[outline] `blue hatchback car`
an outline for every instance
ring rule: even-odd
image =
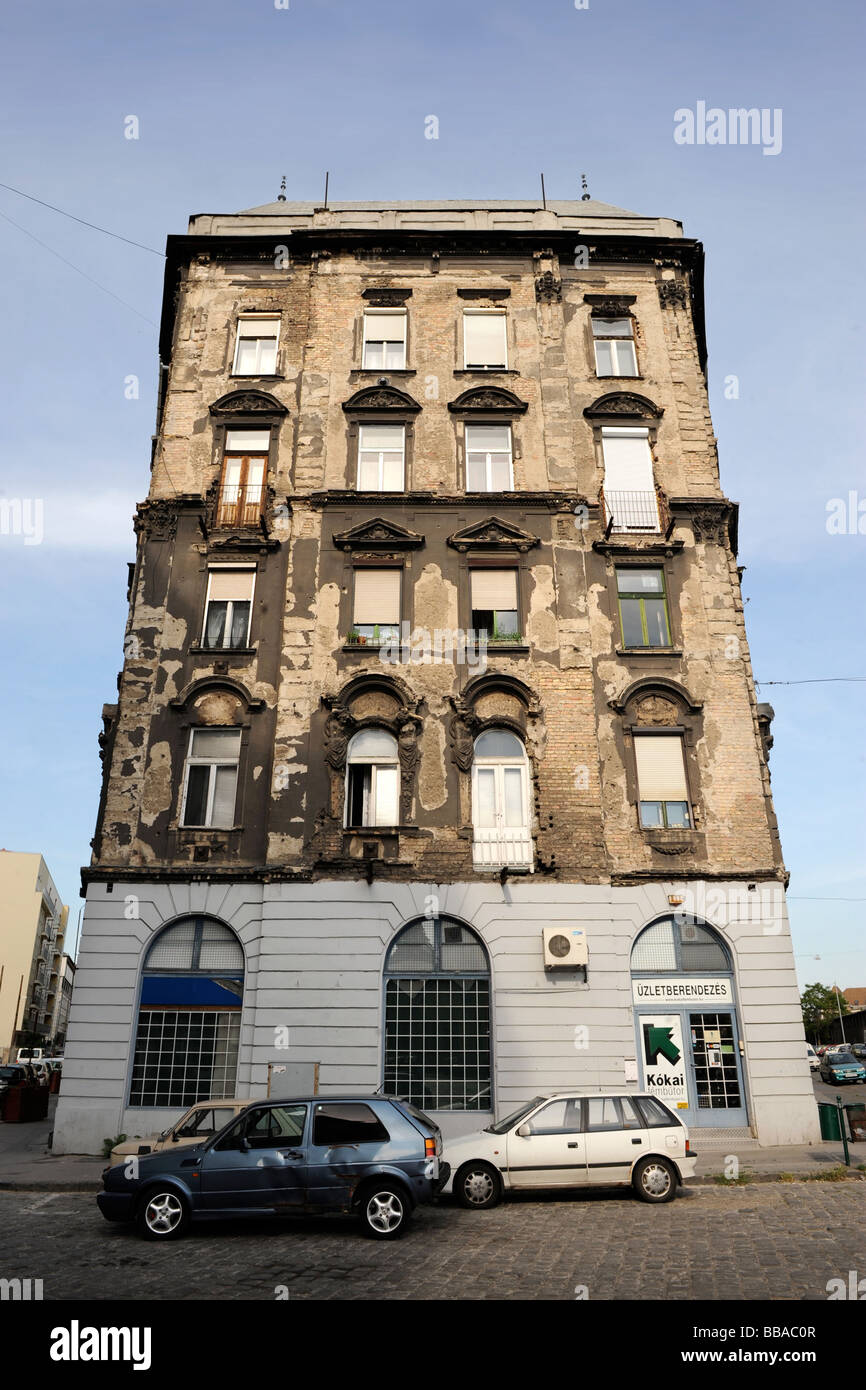
[[[103,1188],[96,1199],[107,1220],[135,1222],[141,1235],[153,1240],[180,1238],[193,1220],[338,1212],[358,1215],[369,1236],[389,1240],[402,1234],[417,1204],[431,1202],[450,1174],[440,1159],[442,1148],[440,1128],[411,1103],[391,1096],[318,1096],[254,1102],[217,1134],[201,1145],[130,1158],[103,1171]]]

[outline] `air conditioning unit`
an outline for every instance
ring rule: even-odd
[[[584,928],[564,927],[544,927],[543,934],[544,963],[546,969],[585,967],[588,963],[588,952],[585,932]]]

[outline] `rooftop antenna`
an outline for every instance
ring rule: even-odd
[[[280,190],[277,201],[286,202],[286,176],[283,174],[281,181]]]
[[[590,194],[588,190],[588,186],[586,176],[585,174],[581,174],[581,185],[582,189],[581,198],[582,201],[590,201]]]
[[[544,178],[544,174],[541,173],[541,180],[542,198],[543,208],[546,212],[546,199]]]
[[[328,195],[329,173],[330,172],[326,171],[325,180],[324,205],[324,210],[327,210],[328,204]]]

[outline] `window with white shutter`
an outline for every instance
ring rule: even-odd
[[[354,572],[354,598],[352,631],[349,636],[349,642],[375,645],[395,641],[399,636],[402,571],[398,568],[357,568]]]
[[[367,370],[403,370],[406,366],[407,315],[405,311],[381,311],[371,310],[364,313],[363,368]]]
[[[682,736],[678,734],[635,733],[634,740],[637,777],[638,782],[641,825],[646,828],[690,828],[692,824],[687,787]]]
[[[277,356],[280,321],[279,317],[241,317],[238,322],[233,370],[234,375],[274,375],[277,370]]]
[[[210,569],[202,646],[209,648],[245,648],[248,643],[255,572],[253,568],[235,568],[215,567]]]
[[[386,730],[374,726],[360,730],[350,741],[347,752],[347,774],[345,812],[345,825],[351,827],[397,826],[399,822],[399,802],[400,780],[397,744],[396,739]]]
[[[592,321],[592,328],[594,340],[597,376],[634,377],[638,375],[633,333],[633,322],[630,318],[614,319],[604,319],[593,316]]]
[[[506,325],[506,316],[502,311],[488,310],[466,310],[463,314],[464,356],[464,368],[469,369],[507,369]]]
[[[602,445],[604,464],[604,497],[608,520],[613,519],[613,529],[617,531],[659,531],[659,516],[648,430],[644,428],[606,427],[602,429]]]
[[[186,764],[181,822],[184,826],[231,828],[234,824],[241,737],[241,731],[204,728],[192,730]]]
[[[485,634],[489,642],[516,642],[520,640],[519,608],[516,569],[475,568],[470,571],[472,627],[476,634]]]

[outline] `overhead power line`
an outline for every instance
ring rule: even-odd
[[[756,686],[784,686],[819,683],[858,682],[866,682],[866,676],[813,678],[793,680],[776,680],[766,681],[756,680]]]
[[[164,259],[164,253],[155,249],[132,240],[98,225],[90,222],[36,197],[4,183],[0,182],[0,187],[12,192],[21,197],[38,204],[82,225],[130,245],[148,252]]]

